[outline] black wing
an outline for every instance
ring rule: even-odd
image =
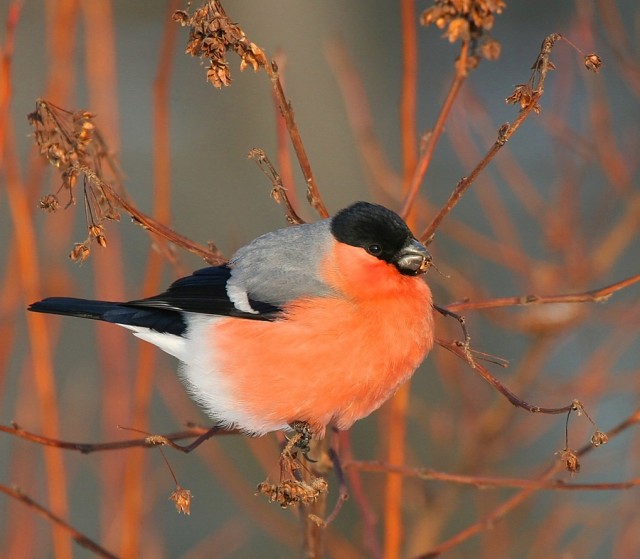
[[[171,285],[166,292],[150,298],[122,303],[63,297],[48,298],[30,305],[29,311],[81,317],[114,323],[149,328],[158,332],[179,335],[183,335],[187,327],[182,311],[215,315],[230,316],[255,320],[275,320],[281,311],[279,307],[250,299],[251,306],[258,314],[249,313],[238,310],[229,299],[226,292],[226,283],[230,276],[230,269],[226,266],[204,268],[195,272],[190,276],[178,280]]]
[[[129,306],[176,310],[206,314],[228,316],[258,320],[274,320],[282,310],[281,308],[264,302],[249,299],[250,305],[257,313],[249,313],[237,309],[227,296],[226,284],[231,275],[231,269],[226,265],[215,267],[208,267],[195,271],[192,275],[176,280],[164,293],[148,298],[129,302],[124,305]]]
[[[29,306],[30,311],[53,314],[79,317],[119,324],[149,328],[158,332],[172,334],[181,336],[186,330],[187,326],[181,313],[174,310],[129,306],[123,303],[82,299],[66,297],[51,297],[34,303]]]

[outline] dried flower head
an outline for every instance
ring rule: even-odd
[[[270,502],[277,502],[284,509],[296,504],[307,504],[317,501],[318,497],[328,492],[328,483],[322,478],[312,476],[310,483],[293,479],[288,479],[281,481],[278,485],[265,481],[261,483],[257,486],[257,493],[262,494],[267,496]]]
[[[179,514],[182,513],[186,515],[190,515],[190,507],[192,496],[190,490],[182,488],[178,485],[173,493],[169,496],[169,500],[174,500],[176,509]]]
[[[69,256],[72,261],[80,263],[84,262],[90,255],[90,249],[89,245],[87,241],[83,243],[75,243],[74,247]]]
[[[598,429],[597,429],[591,438],[591,443],[596,447],[608,443],[608,435]]]
[[[597,54],[593,53],[584,57],[584,64],[587,69],[594,72],[594,73],[598,73],[602,65],[602,60]]]
[[[150,435],[145,438],[145,443],[149,445],[159,446],[163,446],[168,444],[168,440],[165,436],[159,435]]]
[[[569,448],[565,448],[565,449],[555,454],[559,455],[560,459],[564,464],[565,469],[572,475],[579,473],[580,469],[580,464],[578,456],[575,450]]]
[[[575,398],[572,402],[572,411],[576,412],[578,416],[580,416],[585,412],[584,407],[584,406],[580,400],[576,399]]]
[[[521,110],[524,110],[534,103],[533,111],[537,114],[539,114],[541,109],[537,103],[539,96],[538,94],[534,92],[530,83],[516,85],[511,95],[504,100],[508,104],[520,104]]]
[[[500,14],[507,4],[502,0],[435,0],[434,5],[422,12],[420,19],[421,24],[425,26],[433,24],[438,28],[445,30],[443,35],[452,43],[459,40],[465,42],[470,43],[471,51],[469,56],[471,67],[476,66],[481,58],[494,61],[500,54],[500,44],[486,33],[493,27],[495,14]]]
[[[226,56],[227,51],[233,50],[241,57],[240,70],[250,67],[255,71],[266,65],[267,61],[263,51],[256,45],[248,40],[240,27],[229,19],[218,0],[208,0],[203,6],[195,11],[193,15],[183,10],[174,11],[173,19],[181,25],[190,27],[190,31],[186,49],[186,53],[209,61],[206,74],[207,80],[217,88],[230,85],[231,77]]]
[[[480,50],[480,55],[487,60],[492,61],[496,60],[500,57],[501,51],[501,45],[498,41],[491,37],[486,37],[484,41],[482,41],[479,48]]]
[[[107,242],[103,229],[103,221],[108,220],[118,220],[119,216],[112,196],[109,191],[112,181],[117,187],[122,183],[117,165],[109,154],[108,148],[94,122],[94,115],[86,110],[67,111],[43,99],[37,99],[35,111],[27,116],[34,129],[34,137],[40,151],[52,165],[60,170],[62,183],[58,191],[66,190],[69,197],[66,207],[75,204],[75,190],[79,175],[84,175],[83,190],[86,219],[89,235],[83,243],[77,243],[70,255],[71,260],[83,262],[90,254],[90,242],[94,241],[104,248]],[[40,208],[50,212],[58,209],[60,205],[57,193],[45,196],[40,202]]]
[[[56,195],[50,194],[40,199],[39,204],[40,209],[53,213],[59,209],[60,205],[59,201]]]

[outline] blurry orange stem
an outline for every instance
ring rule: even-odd
[[[154,218],[159,222],[169,223],[170,217],[170,163],[171,159],[169,130],[168,95],[171,82],[172,69],[170,53],[174,50],[177,29],[167,17],[153,90],[154,142]],[[133,452],[128,460],[125,476],[126,489],[125,496],[132,522],[128,532],[128,538],[123,538],[123,557],[134,557],[140,554],[140,536],[138,528],[141,524],[144,497],[142,489],[144,476],[146,455],[141,452]],[[150,345],[139,346],[134,393],[134,408],[132,418],[133,426],[145,430],[149,420],[150,397],[153,391],[153,380],[157,359],[157,354]],[[143,293],[150,294],[158,289],[162,278],[163,260],[158,252],[150,251],[143,287]],[[171,14],[177,8],[178,2],[174,0],[169,8]]]
[[[26,198],[26,190],[19,180],[10,169],[15,169],[13,155],[5,158],[7,176],[6,185],[8,204],[12,214],[18,257],[18,268],[16,272],[21,279],[23,290],[23,301],[30,302],[36,300],[39,296],[38,279],[40,275],[37,263],[37,259],[33,258],[33,247],[37,246],[34,230],[33,216]],[[59,429],[59,414],[56,404],[56,393],[49,333],[47,325],[39,316],[29,316],[27,322],[30,344],[33,373],[43,421],[42,426],[43,432],[49,436],[57,437]],[[66,514],[68,508],[65,470],[62,456],[59,450],[49,448],[45,453],[45,464],[48,481],[47,485],[51,507],[62,515]],[[54,544],[56,551],[56,557],[71,557],[71,548],[59,530],[54,530]]]
[[[34,257],[34,247],[38,246],[34,229],[33,212],[27,197],[27,190],[19,175],[18,166],[18,156],[15,150],[16,142],[9,124],[9,120],[5,120],[3,166],[7,202],[12,220],[18,264],[15,274],[20,280],[23,301],[29,303],[40,297],[38,259]],[[59,412],[56,402],[56,389],[52,361],[52,355],[49,332],[46,320],[36,315],[27,317],[27,325],[35,389],[37,395],[43,432],[55,438],[59,431]],[[57,449],[44,449],[44,462],[46,474],[46,484],[51,508],[61,515],[66,515],[68,511],[67,486],[65,468],[62,453]],[[61,559],[72,556],[72,549],[68,539],[59,527],[53,527],[53,546],[55,558]]]
[[[386,480],[385,497],[384,557],[387,559],[400,557],[403,531],[402,524],[403,478],[399,474],[389,473]],[[410,391],[410,382],[406,382],[391,400],[388,418],[388,425],[386,437],[388,446],[387,453],[387,461],[391,464],[401,464],[405,462],[406,432],[406,416]]]
[[[418,61],[417,38],[415,8],[415,0],[401,0],[400,6],[401,12],[402,34],[401,32],[403,53],[402,64],[402,92],[400,110],[402,147],[404,192],[409,189],[409,182],[416,167],[417,151],[416,111]]]
[[[0,167],[1,169],[4,155],[4,144],[7,138],[8,129],[7,128],[11,95],[11,71],[14,48],[15,36],[15,32],[20,17],[23,1],[17,0],[10,5],[7,12],[5,35],[4,43],[0,52]]]
[[[18,489],[8,487],[0,483],[0,491],[13,498],[24,503],[31,508],[43,516],[54,525],[68,533],[74,541],[97,556],[112,559],[117,559],[117,557],[106,550],[85,535],[75,529],[62,518],[44,507],[23,493]]]

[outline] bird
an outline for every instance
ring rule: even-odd
[[[433,295],[423,276],[433,262],[430,254],[398,214],[383,206],[361,200],[327,218],[265,233],[240,249],[223,265],[206,267],[175,281],[161,294],[124,303],[52,296],[30,305],[30,311],[94,319],[120,325],[181,361],[177,372],[190,395],[219,426],[257,437],[273,431],[287,431],[300,422],[308,427],[310,435],[321,439],[328,428],[345,430],[383,405],[413,374],[434,345]]]

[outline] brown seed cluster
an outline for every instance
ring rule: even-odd
[[[231,76],[226,56],[227,51],[232,50],[240,56],[241,60],[240,67],[241,71],[250,66],[255,71],[266,65],[267,60],[262,50],[256,45],[248,40],[241,28],[230,20],[218,0],[209,0],[204,6],[196,10],[193,15],[183,10],[175,11],[172,18],[183,26],[188,26],[190,30],[186,53],[210,61],[207,70],[207,80],[217,88],[230,85],[231,81]]]
[[[528,108],[532,103],[536,103],[532,110],[537,114],[540,114],[541,109],[537,102],[539,94],[533,90],[531,83],[525,83],[516,85],[512,94],[504,100],[508,104],[519,104],[522,110]]]
[[[36,110],[27,116],[29,122],[35,129],[34,136],[42,154],[54,167],[61,168],[77,167],[82,160],[86,158],[88,145],[92,142],[95,127],[92,121],[94,115],[86,111],[69,112],[39,98],[36,102]]]
[[[532,67],[532,73],[527,83],[516,85],[512,94],[505,100],[507,104],[520,104],[521,111],[531,107],[536,114],[540,113],[541,109],[538,102],[544,91],[544,85],[547,75],[550,70],[555,70],[555,65],[550,61],[551,52],[556,42],[560,41],[564,41],[583,55],[583,61],[586,68],[596,74],[602,66],[602,61],[597,54],[590,54],[586,55],[568,39],[557,33],[552,33],[543,40],[540,51]]]
[[[96,169],[111,168],[117,174],[114,164],[109,156],[107,147],[93,121],[94,115],[86,111],[68,111],[42,99],[37,99],[35,112],[28,114],[29,123],[34,127],[34,139],[44,157],[61,172],[62,183],[57,192],[44,196],[39,202],[39,208],[49,212],[54,212],[60,208],[59,193],[63,190],[67,191],[68,201],[65,207],[75,204],[75,190],[79,175],[83,176],[84,201],[88,236],[84,242],[76,243],[69,256],[74,261],[83,262],[90,254],[90,246],[92,241],[105,248],[107,243],[103,224],[104,220],[119,220],[119,216],[112,199],[102,186],[102,178],[97,175]]]
[[[440,29],[444,29],[444,36],[452,43],[459,40],[470,45],[469,63],[471,68],[476,67],[481,58],[489,60],[495,60],[500,56],[501,46],[499,42],[489,35],[488,31],[492,29],[496,14],[500,14],[506,7],[506,3],[502,0],[436,0],[433,6],[424,11],[420,17],[421,24],[427,26],[433,24]]]
[[[608,443],[609,439],[608,435],[597,428],[595,432],[592,436],[590,440],[593,446],[597,447]]]
[[[579,473],[580,469],[580,464],[579,460],[578,455],[574,449],[566,448],[558,453],[560,459],[563,463],[566,471],[567,471],[572,475]]]
[[[283,481],[277,485],[266,481],[260,483],[257,487],[257,493],[268,496],[270,502],[277,502],[283,509],[296,504],[306,504],[316,502],[320,496],[327,493],[328,489],[328,484],[324,478],[311,476],[310,483],[294,479],[288,479]]]
[[[169,500],[175,501],[174,502],[178,513],[182,513],[186,515],[190,515],[190,507],[192,496],[190,490],[185,489],[179,486],[177,486],[175,491],[169,496]]]
[[[598,73],[602,65],[602,60],[597,54],[593,53],[584,56],[584,64],[587,69],[595,73]]]

